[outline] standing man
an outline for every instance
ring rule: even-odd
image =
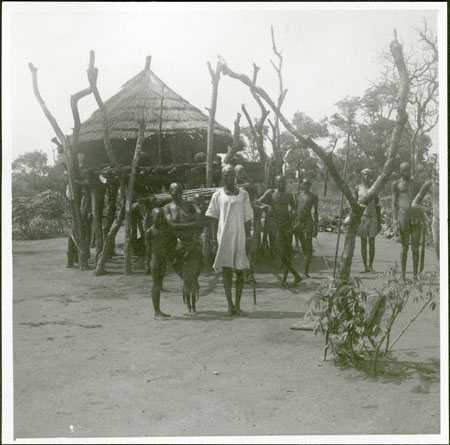
[[[309,278],[309,270],[313,252],[312,241],[312,237],[317,237],[318,229],[318,195],[310,191],[312,184],[308,178],[304,178],[302,181],[297,200],[297,222],[294,229],[300,241],[305,258],[304,275],[305,278]],[[312,209],[315,212],[313,217],[311,213]]]
[[[301,281],[301,277],[294,268],[292,264],[292,249],[293,217],[292,213],[295,212],[295,204],[293,196],[286,191],[286,181],[285,177],[281,175],[277,175],[275,179],[276,189],[269,189],[257,200],[257,204],[260,204],[268,210],[268,217],[275,232],[275,236],[277,241],[278,249],[281,255],[281,263],[283,270],[283,276],[281,286],[287,288],[287,276],[290,271],[294,276],[294,287]]]
[[[225,186],[214,193],[205,215],[212,219],[211,225],[213,245],[217,252],[214,264],[214,270],[223,270],[223,283],[228,305],[227,316],[243,316],[248,315],[239,308],[244,282],[244,270],[250,267],[247,255],[251,242],[251,222],[253,213],[248,192],[235,186],[236,173],[232,165],[225,165],[222,170],[222,176]],[[234,305],[232,299],[233,269],[236,274],[236,292]]]
[[[357,233],[361,240],[361,252],[364,268],[363,273],[374,272],[373,268],[373,264],[375,253],[375,237],[381,230],[381,215],[378,195],[365,207]],[[373,172],[367,168],[361,171],[362,183],[356,187],[356,199],[359,203],[371,186],[373,182]],[[369,263],[367,263],[367,239],[369,244]]]
[[[180,183],[172,183],[170,186],[170,193],[172,197],[172,201],[164,207],[165,218],[168,224],[175,232],[178,242],[175,254],[174,268],[176,272],[183,280],[183,295],[186,300],[188,311],[187,315],[197,315],[195,303],[199,288],[198,279],[203,267],[203,263],[202,246],[199,238],[202,232],[203,224],[201,220],[201,214],[200,210],[195,208],[192,202],[186,201],[182,196],[182,188]]]
[[[413,277],[417,277],[419,262],[419,248],[422,226],[422,211],[412,206],[412,202],[419,190],[419,185],[411,180],[411,173],[409,163],[405,162],[400,165],[400,179],[394,182],[392,186],[393,210],[393,218],[396,230],[399,232],[402,246],[401,255],[401,269],[403,279],[406,279],[406,274],[407,256],[410,243],[411,245],[413,264]]]
[[[433,179],[427,181],[422,187],[419,192],[414,199],[412,203],[412,208],[420,210],[424,212],[426,218],[426,212],[430,210],[423,206],[422,201],[429,192],[432,205],[432,221],[431,225],[432,231],[433,241],[438,261],[440,257],[439,252],[440,237],[439,236],[439,184],[437,172],[433,171]]]
[[[160,294],[163,287],[163,282],[166,270],[167,263],[171,257],[170,250],[174,248],[173,237],[173,233],[167,225],[164,216],[164,211],[160,208],[153,208],[152,213],[153,225],[147,229],[145,236],[146,246],[150,259],[152,279],[152,287],[151,292],[154,311],[154,318],[157,320],[164,320],[170,317],[170,315],[163,313],[160,308]]]

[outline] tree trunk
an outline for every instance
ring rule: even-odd
[[[222,73],[240,81],[249,87],[251,91],[260,96],[270,107],[280,120],[287,130],[301,142],[305,147],[309,148],[322,160],[338,187],[347,199],[354,215],[354,220],[345,240],[343,260],[338,274],[344,279],[349,279],[357,226],[356,222],[360,220],[361,205],[365,206],[377,195],[388,180],[394,168],[394,164],[401,138],[408,116],[406,112],[406,107],[408,99],[410,82],[404,59],[402,47],[397,40],[397,34],[394,30],[394,37],[390,44],[390,50],[399,74],[399,93],[397,105],[396,125],[393,131],[385,163],[381,173],[358,204],[350,189],[337,170],[331,155],[309,138],[303,137],[286,118],[280,110],[280,106],[276,104],[265,90],[258,86],[248,76],[234,72],[227,66],[226,61],[222,62]]]
[[[326,171],[324,181],[323,193],[323,197],[326,197],[327,195],[327,190],[329,177],[329,173],[327,169]]]
[[[357,233],[357,230],[361,219],[362,211],[356,213],[352,211],[351,214],[351,220],[347,227],[347,231],[345,235],[344,245],[340,263],[339,264],[339,268],[337,273],[337,277],[344,281],[349,281],[350,277],[352,261],[354,252]]]
[[[130,178],[128,182],[125,209],[125,232],[124,255],[124,262],[125,274],[129,275],[132,273],[131,258],[131,246],[130,241],[132,238],[132,226],[131,215],[134,192],[134,187],[136,179],[136,174],[141,152],[143,139],[144,138],[145,124],[144,122],[139,122],[139,131],[134,155],[131,168]]]
[[[213,172],[214,150],[213,141],[214,143],[214,133],[215,117],[217,104],[218,88],[220,77],[221,69],[219,64],[217,64],[215,72],[213,71],[209,62],[208,63],[208,67],[211,77],[212,87],[212,91],[211,106],[209,110],[209,117],[207,137],[207,154],[206,177],[206,187],[212,187],[213,181]]]
[[[91,200],[94,232],[95,234],[96,262],[97,262],[103,248],[103,227],[102,223],[104,206],[105,192],[104,187],[100,184],[91,184]]]
[[[80,210],[81,196],[80,187],[76,181],[80,179],[79,175],[78,160],[76,156],[76,144],[79,131],[79,127],[77,124],[76,115],[74,114],[75,123],[74,132],[74,145],[71,145],[67,138],[61,129],[42,98],[39,89],[37,79],[37,70],[32,63],[29,63],[29,67],[32,77],[33,92],[46,117],[50,123],[63,149],[66,161],[70,200],[74,201],[75,205],[71,206],[72,213],[73,233],[73,237],[77,248],[79,259],[79,269],[84,270],[88,269],[87,258],[87,254],[85,250],[85,240],[83,234],[82,219]],[[85,89],[72,96],[71,103],[75,105],[75,110],[77,102],[80,98],[84,97],[91,93],[91,89]]]
[[[125,214],[125,198],[123,194],[120,210],[109,231],[105,239],[102,251],[97,262],[95,273],[95,276],[101,276],[107,274],[105,269],[108,256],[107,252],[110,252],[114,247],[115,238],[123,222]]]
[[[118,187],[118,182],[114,181],[107,185],[107,191],[108,205],[107,214],[105,220],[104,230],[103,234],[108,234],[116,216],[117,205]],[[115,240],[113,240],[110,250],[106,252],[107,258],[111,258],[115,252]]]

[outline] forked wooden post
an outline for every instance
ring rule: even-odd
[[[127,192],[125,210],[125,232],[124,255],[124,262],[125,274],[129,275],[132,273],[131,258],[131,247],[130,243],[131,239],[131,212],[134,195],[134,188],[136,180],[136,174],[141,152],[145,129],[145,122],[141,121],[139,124],[139,129],[136,146],[131,168],[130,176],[127,188]]]
[[[209,110],[209,119],[207,137],[207,155],[206,178],[206,187],[212,187],[213,181],[213,171],[214,149],[213,143],[214,139],[214,130],[216,109],[217,105],[218,89],[221,71],[221,65],[217,62],[215,71],[213,71],[210,62],[208,62],[207,65],[210,73],[212,85],[212,89],[211,106]]]

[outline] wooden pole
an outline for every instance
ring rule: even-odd
[[[125,210],[125,233],[124,256],[124,260],[125,274],[129,275],[132,271],[131,262],[131,247],[130,243],[131,237],[131,211],[134,194],[134,187],[136,179],[136,174],[141,152],[145,129],[145,122],[141,121],[139,124],[139,129],[134,156],[132,163],[130,176],[127,188],[127,192]]]
[[[206,187],[212,187],[213,181],[213,172],[214,150],[213,142],[214,138],[214,134],[215,118],[217,103],[218,91],[218,87],[220,78],[221,70],[221,65],[217,62],[215,71],[213,71],[210,62],[208,62],[207,65],[210,73],[212,85],[212,89],[211,106],[209,110],[209,119],[207,137],[207,154],[206,177]]]
[[[103,248],[103,224],[102,224],[104,204],[105,192],[104,187],[97,178],[93,178],[94,180],[91,186],[91,200],[93,223],[95,236],[96,260],[97,262]]]
[[[344,194],[341,192],[340,210],[338,228],[338,233],[335,254],[333,272],[333,279],[336,276],[337,260],[339,248],[341,229],[342,218],[344,198]],[[348,124],[347,147],[345,161],[344,165],[343,180],[345,182],[346,177],[348,158],[350,145],[350,127],[351,121],[349,117]]]
[[[48,108],[41,95],[39,90],[37,78],[37,69],[32,63],[28,63],[32,78],[33,92],[44,114],[50,123],[59,141],[58,146],[62,146],[66,161],[70,200],[73,200],[75,205],[71,205],[73,228],[73,237],[78,250],[79,262],[79,267],[82,271],[88,269],[87,256],[85,249],[85,239],[80,208],[81,198],[81,191],[77,182],[80,178],[78,160],[75,153],[77,146],[70,142],[59,126],[56,120]],[[75,122],[74,133],[75,144],[78,143],[78,137],[80,126],[78,125],[79,121],[77,106],[78,100],[90,94],[92,89],[86,89],[77,93],[71,97],[71,104]]]
[[[162,130],[163,114],[163,110],[164,90],[165,87],[163,83],[161,94],[160,108],[159,121],[158,143],[158,165],[162,165]]]
[[[90,86],[99,108],[102,117],[103,137],[105,149],[111,162],[114,166],[119,183],[121,200],[121,208],[105,239],[102,252],[96,266],[95,276],[100,276],[105,274],[105,267],[107,258],[114,243],[115,237],[123,221],[125,213],[126,193],[126,189],[121,167],[114,153],[111,140],[109,134],[107,113],[106,108],[97,87],[98,69],[94,67],[95,61],[95,53],[91,50],[89,67],[87,73]]]

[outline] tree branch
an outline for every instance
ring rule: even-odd
[[[29,63],[29,68],[31,72],[32,76],[33,91],[44,113],[51,125],[59,140],[63,146],[67,142],[64,134],[58,124],[56,120],[51,113],[45,103],[41,96],[38,86],[37,79],[37,73],[38,69],[34,67],[33,63]]]
[[[399,94],[395,127],[392,135],[386,161],[382,169],[381,173],[367,192],[360,201],[362,205],[368,204],[379,192],[381,188],[385,185],[393,171],[395,161],[403,131],[408,118],[406,110],[409,92],[410,83],[402,48],[395,36],[390,45],[390,50],[400,77],[399,86]]]
[[[331,157],[325,150],[320,147],[310,138],[303,137],[284,116],[265,90],[253,83],[248,76],[234,72],[224,63],[222,67],[222,72],[230,77],[240,81],[261,97],[265,101],[278,117],[289,132],[293,135],[305,146],[313,150],[325,164],[329,170],[331,175],[349,202],[351,206],[355,211],[359,211],[359,206],[350,190],[338,172],[333,162]],[[273,125],[269,119],[271,126]]]

